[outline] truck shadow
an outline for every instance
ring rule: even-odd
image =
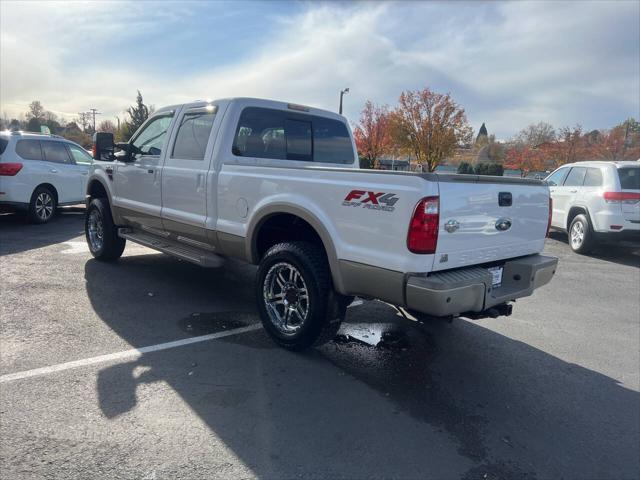
[[[25,215],[13,213],[0,215],[0,256],[17,253],[44,247],[65,241],[84,234],[84,225],[85,211],[84,207],[65,207],[58,210],[57,214],[48,224],[36,225],[27,223]]]
[[[347,321],[335,342],[299,355],[276,348],[261,330],[220,340],[142,355],[138,360],[102,368],[97,376],[97,395],[104,417],[115,421],[122,415],[139,407],[138,391],[145,383],[166,382],[189,406],[219,440],[259,478],[294,478],[302,475],[323,478],[361,478],[365,470],[381,477],[406,478],[603,478],[632,478],[639,470],[640,395],[607,376],[563,360],[531,346],[467,321],[423,326],[399,317],[393,308],[378,301],[349,309]],[[253,312],[253,267],[230,262],[222,269],[205,270],[159,255],[124,256],[116,266],[89,260],[85,266],[86,291],[99,318],[135,348],[187,336],[217,332],[258,321]],[[180,448],[180,431],[171,431],[176,447]],[[156,296],[142,300],[146,291],[156,291]],[[162,291],[176,294],[166,299]]]

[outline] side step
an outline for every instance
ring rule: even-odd
[[[205,267],[220,267],[223,263],[222,258],[218,254],[203,250],[168,239],[151,234],[135,231],[129,228],[118,228],[118,234],[120,237],[167,254],[190,262]]]

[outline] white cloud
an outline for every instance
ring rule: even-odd
[[[103,117],[119,114],[132,100],[138,87],[148,102],[159,106],[199,98],[231,96],[259,96],[336,109],[340,89],[349,86],[352,92],[345,98],[346,114],[354,122],[365,100],[393,104],[402,90],[429,85],[440,91],[449,91],[465,108],[475,128],[482,122],[503,138],[529,123],[544,120],[559,125],[581,122],[588,128],[605,127],[639,111],[638,25],[627,20],[639,17],[637,2],[599,3],[551,3],[459,4],[402,3],[398,4],[312,5],[304,13],[265,20],[277,23],[269,38],[255,38],[257,47],[231,64],[203,66],[195,73],[185,75],[168,68],[160,74],[141,61],[139,68],[119,65],[116,55],[103,54],[110,38],[127,36],[132,49],[137,49],[136,39],[166,34],[176,22],[188,22],[193,12],[186,7],[145,8],[138,3],[125,10],[116,4],[72,4],[71,11],[59,12],[49,4],[7,8],[3,1],[2,12],[0,108],[11,115],[23,111],[31,99],[40,99],[47,109],[70,114],[94,106],[104,111]],[[90,38],[103,61],[74,60],[74,50],[84,38]],[[233,29],[229,26],[229,42],[234,42]]]

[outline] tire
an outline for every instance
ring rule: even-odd
[[[305,242],[279,243],[269,249],[260,262],[257,273],[256,295],[259,312],[264,328],[273,340],[280,346],[293,351],[302,351],[314,345],[320,345],[334,338],[345,315],[347,303],[344,297],[334,292],[328,263],[324,252],[321,247]]]
[[[30,223],[39,224],[43,224],[48,222],[55,216],[57,205],[56,197],[53,191],[49,187],[41,186],[35,189],[31,197],[27,217]]]
[[[572,221],[569,228],[568,235],[569,246],[575,253],[582,254],[587,254],[592,250],[595,245],[595,241],[593,231],[587,215],[583,214],[578,214]]]
[[[91,200],[86,212],[85,223],[85,234],[88,246],[91,253],[97,260],[108,262],[117,260],[122,254],[126,244],[126,240],[118,236],[117,227],[114,225],[107,199],[101,198],[95,198]]]

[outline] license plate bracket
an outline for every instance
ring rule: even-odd
[[[502,281],[503,271],[503,267],[501,266],[497,266],[493,267],[490,267],[486,269],[492,274],[492,287],[498,287],[501,285]]]

